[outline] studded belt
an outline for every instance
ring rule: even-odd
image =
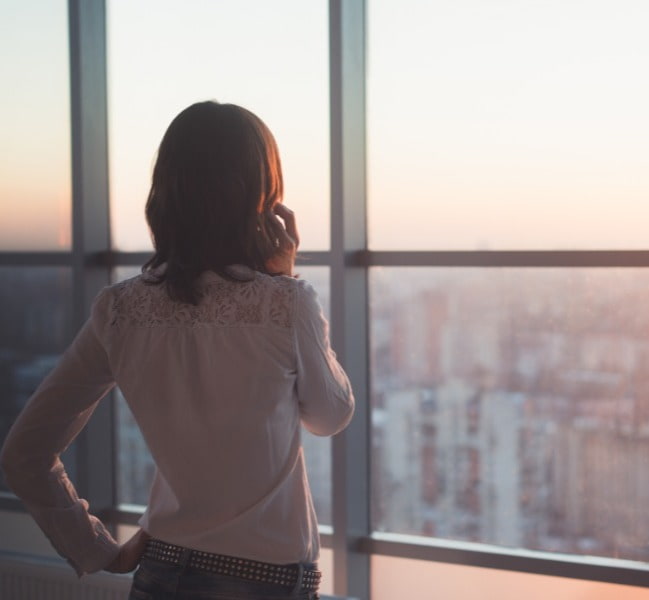
[[[183,547],[174,545],[152,538],[147,543],[142,557],[175,566],[184,566],[207,573],[236,577],[255,582],[276,584],[294,588],[300,583],[300,589],[306,591],[318,591],[321,576],[321,572],[316,569],[306,569],[297,564],[281,565],[249,560],[241,558],[187,549]]]

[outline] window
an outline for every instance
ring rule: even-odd
[[[95,0],[68,2],[51,2],[11,3],[1,10],[11,26],[2,40],[1,71],[16,93],[2,99],[3,128],[12,151],[0,169],[3,204],[0,210],[0,439],[32,389],[75,333],[100,286],[135,274],[151,251],[143,213],[156,147],[171,117],[191,102],[212,98],[249,107],[264,119],[277,136],[286,173],[286,202],[297,212],[303,243],[298,271],[314,283],[331,318],[332,340],[354,383],[359,411],[349,430],[330,441],[304,437],[314,497],[334,575],[333,593],[361,597],[389,598],[391,574],[437,572],[436,562],[477,575],[480,566],[520,572],[507,581],[553,575],[646,587],[646,510],[649,488],[644,466],[648,436],[649,319],[644,299],[649,262],[644,201],[649,190],[649,87],[641,76],[649,55],[649,43],[643,29],[649,8],[640,0],[596,3],[380,0],[198,2]],[[79,471],[80,491],[96,510],[122,524],[134,521],[145,499],[153,465],[119,393],[94,415],[81,454],[72,449],[66,465]],[[17,508],[7,493],[0,493],[0,508]],[[95,477],[114,468],[116,477]]]
[[[389,0],[368,1],[369,40],[368,107],[368,210],[370,247],[377,250],[626,249],[647,248],[646,222],[649,218],[644,200],[649,186],[649,124],[645,107],[649,101],[649,84],[636,73],[642,72],[649,56],[649,42],[643,32],[649,8],[642,0],[587,3],[577,1],[515,2]]]
[[[647,269],[509,268],[374,268],[371,273],[371,311],[373,424],[373,524],[377,530],[499,545],[508,547],[646,561],[647,551],[642,536],[648,524],[645,510],[649,489],[641,458],[649,449],[649,314],[632,308],[643,305],[649,278]]]
[[[0,359],[0,441],[4,439],[15,418],[42,380],[53,367],[70,339],[71,323],[71,269],[58,267],[0,267]],[[0,489],[6,489],[1,482]]]
[[[0,40],[0,76],[8,93],[3,95],[0,122],[4,149],[0,170],[0,255],[45,251],[69,251],[71,243],[70,112],[66,6],[64,1],[27,3],[11,0],[2,7],[3,34]],[[51,265],[45,256],[20,267],[10,259],[0,262],[0,444],[4,439],[12,422],[44,375],[50,370],[69,341],[72,330],[72,276],[70,267]],[[37,90],[48,89],[47,100]],[[72,455],[68,467],[74,468]],[[0,491],[5,486],[0,480]]]
[[[175,115],[193,102],[212,99],[241,105],[258,114],[275,135],[280,149],[285,175],[285,201],[300,217],[304,250],[322,250],[328,247],[329,213],[328,128],[327,13],[325,0],[310,2],[290,0],[269,3],[252,0],[226,4],[219,2],[196,2],[180,4],[171,0],[148,0],[135,3],[124,0],[109,0],[108,19],[111,202],[114,245],[118,250],[142,250],[151,247],[143,216],[155,153],[164,132]]]
[[[65,250],[70,249],[71,229],[71,211],[69,85],[66,8],[63,0],[50,1],[42,0],[26,3],[15,0],[8,0],[2,7],[3,33],[0,40],[0,77],[7,92],[3,97],[0,124],[5,151],[0,166],[0,251]],[[46,97],[41,93],[47,89]]]
[[[537,551],[538,565],[551,553],[647,560],[644,544],[635,534],[644,527],[643,504],[647,486],[638,459],[646,450],[643,368],[646,344],[643,310],[647,260],[645,232],[646,210],[641,200],[649,190],[646,104],[649,87],[632,74],[649,58],[649,45],[639,28],[649,14],[643,2],[584,4],[580,2],[439,2],[368,0],[367,159],[367,234],[370,249],[358,261],[369,268],[371,431],[371,526],[374,552],[417,540],[421,550],[397,555],[448,559],[445,548],[471,548],[476,552],[504,552],[501,562],[515,564],[519,552]],[[490,557],[471,555],[485,566],[493,566]],[[435,545],[438,553],[422,550]]]
[[[285,174],[285,203],[296,211],[304,250],[320,250],[328,248],[329,213],[328,146],[328,95],[326,3],[289,0],[272,4],[250,1],[228,6],[227,13],[220,3],[197,3],[180,6],[173,2],[133,3],[115,0],[108,4],[108,29],[111,195],[113,241],[118,250],[136,251],[151,247],[143,214],[156,149],[168,124],[179,111],[195,101],[209,99],[240,104],[258,114],[267,123],[277,138]],[[154,465],[122,397],[118,397],[118,500],[124,504],[145,504]],[[321,522],[331,523],[329,442],[305,434],[305,446],[316,507]],[[321,267],[307,267],[299,269],[315,286],[326,309],[328,302],[328,269]],[[115,281],[135,275],[138,269],[116,269]],[[283,23],[281,36],[268,23]],[[134,56],[133,47],[143,49]],[[170,37],[177,41],[170,47]]]

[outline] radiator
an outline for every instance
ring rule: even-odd
[[[0,600],[126,600],[130,587],[131,575],[116,575],[104,572],[86,576],[79,580],[73,570],[63,560],[0,552]],[[321,595],[322,600],[345,600],[341,598]]]
[[[86,576],[79,580],[71,567],[61,560],[6,553],[0,553],[0,600],[126,600],[131,582],[130,576],[115,575],[108,573],[99,573]]]

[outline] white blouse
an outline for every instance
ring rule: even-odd
[[[201,276],[202,299],[198,306],[170,301],[164,285],[154,285],[142,275],[104,289],[96,299],[89,319],[59,363],[39,387],[9,433],[2,450],[1,461],[7,483],[21,499],[54,546],[81,575],[105,568],[117,555],[118,545],[98,518],[89,513],[88,502],[79,498],[59,458],[87,421],[96,405],[116,384],[121,388],[157,465],[148,505],[139,524],[152,536],[180,546],[279,564],[317,560],[319,552],[317,524],[307,479],[300,437],[300,423],[315,435],[330,436],[344,428],[352,417],[354,401],[349,382],[329,345],[328,328],[313,288],[306,282],[283,276],[271,277],[240,267],[235,282],[209,272]]]

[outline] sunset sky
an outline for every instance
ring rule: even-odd
[[[3,83],[3,93],[0,102],[0,136],[2,147],[0,158],[0,250],[63,249],[69,246],[71,194],[69,92],[66,1],[62,0],[40,0],[25,2],[18,0],[0,0],[0,79]]]
[[[649,62],[649,4],[644,0],[506,0],[406,1],[368,0],[368,170],[370,246],[377,249],[649,248],[649,82],[644,73]],[[150,247],[142,213],[156,148],[169,121],[189,103],[210,98],[240,104],[256,112],[274,131],[282,153],[286,183],[286,202],[297,211],[305,251],[328,248],[329,145],[327,3],[323,0],[270,2],[201,0],[180,3],[169,0],[108,0],[110,174],[113,241],[120,250],[138,250]],[[1,0],[0,73],[7,90],[0,119],[4,150],[0,164],[0,249],[63,249],[69,244],[70,162],[66,3],[62,0]]]

